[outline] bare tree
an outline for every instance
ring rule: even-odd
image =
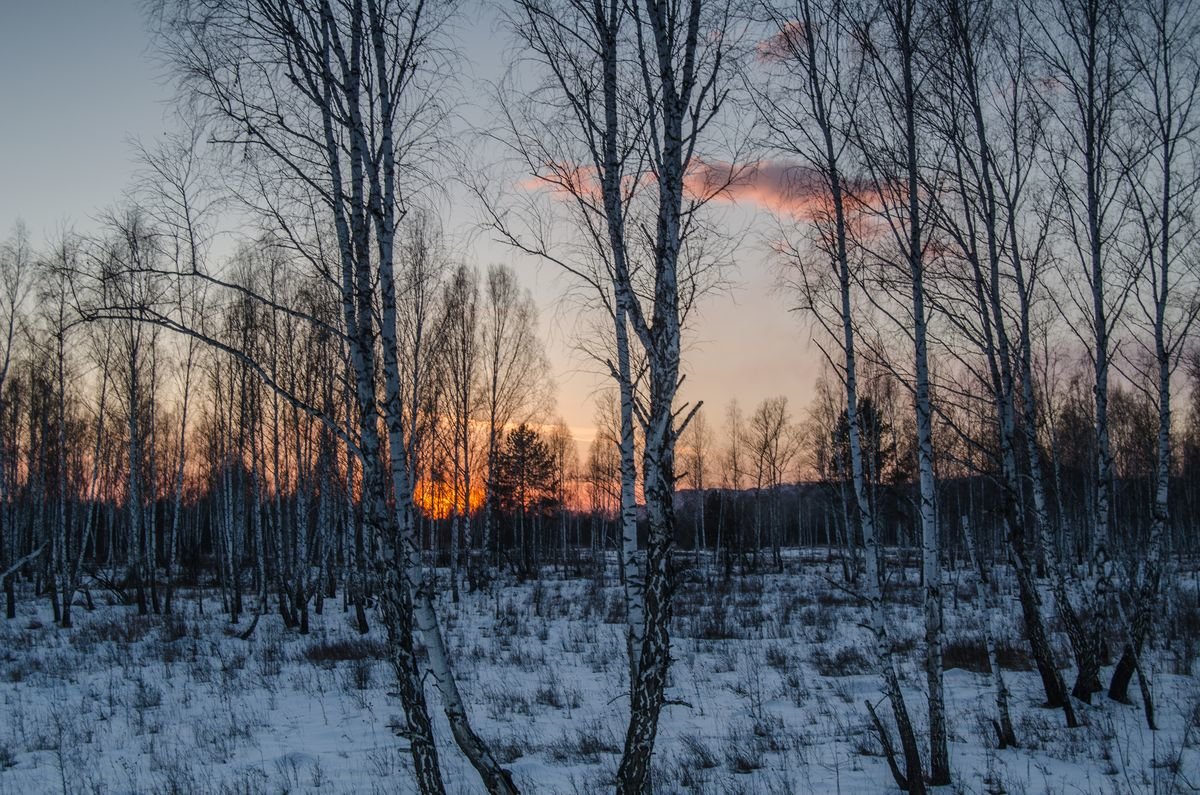
[[[1140,314],[1139,325],[1147,326],[1152,343],[1145,345],[1148,367],[1138,367],[1134,383],[1143,386],[1156,405],[1157,421],[1150,536],[1146,554],[1133,578],[1132,624],[1109,687],[1109,698],[1124,701],[1133,672],[1138,672],[1148,724],[1155,727],[1150,689],[1139,659],[1158,598],[1164,541],[1170,522],[1169,486],[1172,466],[1172,378],[1179,366],[1189,333],[1199,313],[1196,260],[1184,253],[1194,232],[1198,179],[1195,134],[1200,115],[1200,28],[1196,27],[1200,8],[1189,0],[1138,3],[1129,11],[1131,18],[1124,34],[1135,77],[1131,92],[1134,128],[1146,145],[1148,156],[1128,169],[1130,203],[1141,240],[1143,274],[1134,289]]]
[[[645,437],[642,476],[650,529],[643,584],[635,580],[628,599],[632,712],[618,783],[619,791],[640,791],[646,781],[663,694],[668,656],[666,577],[673,522],[674,443],[677,432],[674,401],[679,379],[681,311],[687,307],[687,256],[681,256],[697,202],[685,201],[685,180],[707,126],[717,114],[728,92],[726,55],[732,43],[727,6],[694,1],[681,8],[655,2],[629,4],[616,1],[591,4],[569,0],[565,2],[519,2],[513,25],[547,75],[542,93],[558,127],[547,132],[543,122],[533,127],[547,136],[528,134],[520,124],[509,124],[517,152],[534,176],[565,192],[578,206],[589,252],[603,267],[585,271],[539,244],[523,244],[515,233],[504,236],[525,250],[551,258],[592,287],[612,312],[619,361],[609,366],[619,384],[625,417],[638,413]],[[632,392],[633,374],[625,366],[623,334],[636,340],[648,359],[648,395],[644,408],[635,408]],[[644,225],[630,225],[631,195],[642,190],[644,175],[657,190],[657,197],[648,200]],[[637,557],[636,540],[627,521],[624,556]],[[623,453],[628,456],[631,422],[623,423]],[[627,478],[632,470],[627,459],[621,468]],[[508,228],[496,213],[497,227]]]
[[[42,330],[46,338],[45,354],[53,369],[53,414],[47,418],[54,434],[53,441],[46,432],[42,445],[52,450],[54,463],[53,482],[46,491],[56,497],[53,509],[53,532],[48,531],[50,578],[50,594],[55,621],[65,628],[71,628],[70,596],[73,592],[70,575],[70,494],[67,451],[68,393],[68,378],[73,378],[72,366],[68,361],[68,335],[77,324],[77,319],[71,308],[69,279],[71,272],[78,268],[81,251],[81,240],[73,233],[65,232],[51,245],[47,256],[38,265],[40,314]]]
[[[480,393],[482,364],[479,328],[479,296],[478,273],[462,264],[451,275],[445,287],[443,310],[446,314],[443,351],[446,363],[445,375],[451,404],[449,414],[454,451],[454,501],[451,534],[452,572],[457,569],[458,523],[463,522],[471,560],[467,571],[473,591],[482,570],[487,551],[485,547],[475,548],[470,531],[472,506],[471,497],[473,460],[472,421],[477,415]],[[453,593],[457,600],[457,584],[453,583]]]
[[[610,393],[603,393],[596,401],[595,425],[598,431],[589,448],[587,467],[589,480],[591,505],[605,517],[610,514],[619,521],[623,521],[622,511],[625,476],[622,470],[621,421],[615,397]],[[607,528],[601,528],[601,534],[597,538],[594,527],[592,541],[593,553],[599,553],[602,560],[607,548]],[[623,555],[618,554],[618,570],[624,587],[626,574]],[[596,569],[597,577],[602,575],[605,567],[601,566]]]
[[[8,238],[0,248],[0,331],[3,335],[3,353],[0,359],[0,429],[15,427],[15,418],[7,399],[11,388],[9,378],[15,352],[16,335],[23,306],[31,285],[33,258],[27,231],[23,224],[17,224]],[[3,449],[3,463],[0,467],[0,566],[5,572],[6,615],[9,620],[15,618],[16,612],[14,581],[15,566],[18,556],[12,508],[11,490],[15,484],[17,452],[11,435],[0,430],[0,445]]]
[[[823,6],[805,1],[793,4],[764,6],[771,28],[768,64],[779,69],[778,81],[757,94],[772,145],[788,155],[800,158],[805,170],[797,170],[797,181],[811,175],[812,186],[795,198],[814,231],[812,245],[787,251],[796,268],[800,299],[838,348],[849,461],[827,460],[825,470],[849,470],[855,510],[866,553],[865,597],[869,607],[878,666],[895,719],[905,763],[903,772],[893,763],[892,770],[898,785],[917,793],[924,787],[921,759],[893,657],[884,606],[875,508],[869,493],[861,423],[855,313],[856,253],[852,248],[851,223],[858,213],[860,181],[854,178],[848,151],[863,82],[850,50],[850,10],[841,2]],[[842,526],[844,534],[843,572],[848,581],[855,575],[851,568],[853,544],[844,478],[837,478],[842,485]],[[819,432],[823,443],[834,435],[833,423]],[[814,258],[830,263],[830,268],[812,267]],[[842,458],[841,445],[834,446],[833,458]]]
[[[202,127],[191,121],[183,132],[169,135],[152,147],[137,145],[143,172],[139,186],[140,204],[162,229],[160,244],[166,257],[180,274],[204,270],[214,217],[217,207],[208,182],[201,151]],[[165,544],[166,553],[164,612],[171,615],[173,592],[172,574],[177,561],[186,457],[186,442],[195,368],[200,351],[200,340],[189,336],[182,341],[180,410],[171,520]],[[175,301],[185,324],[197,328],[204,309],[205,285],[192,285],[181,279],[175,281]]]
[[[558,525],[558,555],[560,567],[565,570],[568,544],[568,506],[571,499],[571,483],[575,479],[578,468],[578,455],[575,442],[570,430],[563,419],[559,418],[549,429],[546,435],[546,441],[552,464],[550,491],[550,497],[557,513]]]
[[[1031,532],[1022,504],[1023,482],[1019,463],[1018,382],[1032,353],[1028,349],[1029,292],[1026,274],[1036,260],[1040,240],[1035,238],[1031,254],[1022,238],[1027,186],[1035,156],[1039,153],[1041,110],[1032,100],[1027,58],[1028,37],[1016,8],[955,0],[946,4],[940,36],[957,67],[936,85],[929,113],[931,128],[942,138],[951,154],[938,198],[937,224],[965,274],[949,263],[943,281],[947,285],[936,301],[947,322],[950,353],[979,381],[987,385],[993,413],[998,450],[981,444],[975,428],[956,429],[972,450],[982,449],[1007,497],[1003,517],[1017,579],[1026,631],[1049,704],[1063,707],[1069,726],[1077,721],[1053,659],[1035,582],[1036,541],[1048,532],[1035,435],[1028,459],[1035,482],[1035,502],[1040,504]],[[1028,433],[1035,433],[1032,377],[1025,380]],[[1061,606],[1067,604],[1066,623],[1077,624],[1058,575],[1054,591]],[[1014,328],[1008,307],[1017,302],[1021,319]],[[958,402],[972,402],[968,388],[958,390]],[[1034,228],[1044,241],[1045,224]],[[975,352],[982,354],[982,364],[971,358]]]
[[[158,232],[151,218],[135,206],[112,210],[106,217],[106,236],[92,255],[99,299],[105,307],[119,307],[120,318],[113,318],[112,329],[117,339],[119,384],[117,392],[126,419],[126,502],[128,545],[128,571],[135,590],[139,614],[145,615],[152,605],[157,609],[153,531],[153,511],[146,510],[156,496],[152,469],[155,461],[152,433],[154,418],[154,361],[159,343],[157,329],[140,321],[137,314],[159,304],[166,286],[158,275],[160,253],[156,239]]]
[[[769,524],[770,540],[775,566],[782,573],[783,563],[781,552],[778,490],[797,453],[797,436],[792,425],[785,395],[764,399],[756,408],[750,419],[748,427],[750,449],[754,462],[756,502],[755,525],[756,529],[755,558],[763,547],[762,533],[764,520],[763,514],[764,492],[769,515],[765,520]]]
[[[1123,5],[1109,0],[1060,0],[1031,12],[1041,31],[1033,41],[1044,69],[1059,88],[1047,107],[1055,124],[1048,167],[1063,209],[1057,220],[1074,259],[1063,281],[1069,296],[1062,311],[1075,313],[1085,324],[1070,324],[1082,343],[1089,352],[1094,376],[1095,494],[1088,554],[1094,575],[1080,607],[1093,616],[1085,638],[1074,638],[1078,668],[1072,694],[1090,704],[1091,694],[1101,689],[1099,674],[1103,621],[1111,583],[1110,531],[1113,502],[1112,458],[1107,417],[1113,331],[1130,296],[1133,280],[1119,263],[1120,249],[1116,239],[1125,223],[1124,176],[1120,118],[1132,77],[1121,52],[1121,40],[1127,21]]]
[[[354,427],[344,427],[305,402],[304,409],[323,421],[355,449],[362,467],[365,522],[385,544],[378,575],[383,585],[383,606],[418,785],[426,792],[444,792],[412,633],[415,624],[429,651],[427,673],[441,697],[454,737],[490,792],[515,792],[511,778],[472,728],[455,680],[420,553],[413,501],[412,454],[419,436],[411,426],[410,387],[423,381],[423,373],[403,373],[398,335],[397,230],[419,183],[418,156],[424,156],[444,113],[433,85],[419,77],[437,77],[438,35],[454,6],[362,0],[342,6],[321,0],[302,4],[257,0],[249,4],[165,0],[158,6],[165,48],[186,86],[214,120],[215,138],[252,156],[239,160],[255,209],[278,226],[280,237],[323,278],[337,286],[342,318],[340,330],[259,294],[246,293],[269,310],[302,317],[344,340],[354,387]],[[285,391],[262,366],[242,357],[275,392]],[[375,391],[383,382],[382,403]]]
[[[698,565],[701,552],[707,544],[705,513],[707,490],[710,484],[709,475],[712,464],[711,455],[714,439],[714,434],[703,409],[699,409],[693,416],[691,421],[680,437],[687,481],[697,498],[697,509],[693,547],[695,558]]]
[[[642,472],[649,527],[645,568],[645,627],[637,667],[637,682],[631,694],[631,715],[617,778],[617,793],[640,793],[646,786],[670,660],[668,567],[674,528],[675,441],[688,418],[677,424],[676,394],[680,379],[680,256],[693,206],[685,201],[685,178],[694,161],[706,127],[716,117],[728,95],[726,58],[732,45],[729,6],[692,0],[684,8],[655,0],[646,0],[644,11],[634,4],[635,55],[644,79],[649,159],[658,191],[652,266],[654,290],[648,313],[638,301],[626,262],[616,264],[614,282],[618,305],[623,305],[648,359],[649,398],[643,421],[645,436]],[[609,235],[614,239],[622,234],[616,169],[605,169],[605,192]]]
[[[617,382],[619,402],[620,506],[621,545],[618,559],[626,606],[626,635],[631,690],[636,677],[637,653],[644,630],[643,579],[638,567],[635,436],[635,400],[642,369],[634,361],[639,357],[631,341],[628,308],[617,299],[614,278],[618,267],[636,275],[643,270],[625,233],[628,216],[644,189],[638,176],[644,168],[644,118],[628,106],[637,89],[622,90],[623,81],[637,87],[637,73],[618,53],[627,40],[628,9],[625,3],[609,0],[599,5],[578,0],[554,2],[518,0],[508,22],[516,36],[530,52],[543,75],[523,97],[511,89],[503,99],[512,150],[533,179],[563,198],[572,225],[584,242],[561,250],[553,244],[540,206],[528,206],[524,225],[530,233],[519,234],[491,200],[493,224],[503,239],[523,251],[554,263],[577,280],[584,308],[601,308],[612,331],[611,344],[589,352]]]
[[[722,449],[721,461],[723,474],[721,485],[723,489],[734,492],[739,491],[743,486],[745,476],[748,472],[747,434],[744,415],[735,397],[726,407],[725,414],[726,441]],[[737,527],[734,531],[736,537],[725,541],[725,553],[724,574],[727,579],[732,575],[733,548],[736,544],[740,555],[743,547],[741,528]],[[721,538],[724,527],[724,513],[727,500],[723,498],[718,523],[717,552],[721,549]]]
[[[506,266],[496,265],[487,270],[483,292],[481,333],[484,397],[488,433],[482,547],[487,551],[494,542],[493,516],[494,470],[502,434],[511,423],[527,421],[542,404],[547,380],[547,365],[536,330],[536,307],[529,292],[520,288],[514,272]]]
[[[951,781],[944,697],[942,653],[943,603],[933,431],[934,424],[929,357],[929,312],[926,276],[932,230],[928,222],[928,194],[923,190],[922,175],[931,158],[922,133],[920,112],[939,53],[931,46],[931,24],[937,11],[932,4],[915,0],[883,0],[858,13],[853,22],[854,37],[861,42],[871,101],[864,104],[853,126],[852,138],[868,180],[872,200],[864,204],[870,216],[882,226],[882,234],[856,235],[856,244],[865,247],[870,258],[885,264],[882,283],[907,290],[911,301],[901,309],[899,324],[912,343],[912,370],[908,380],[913,396],[917,442],[918,480],[918,515],[920,519],[925,619],[925,669],[927,677],[930,742],[929,784],[944,785]]]

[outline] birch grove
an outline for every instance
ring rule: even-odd
[[[871,784],[912,793],[1003,783],[1058,746],[1128,767],[1148,737],[1145,780],[1166,792],[1189,780],[1197,719],[1180,695],[1195,675],[1196,512],[1200,509],[1200,258],[1197,253],[1200,15],[1195,0],[753,0],[509,0],[495,7],[422,0],[155,0],[142,10],[174,97],[166,135],[130,140],[130,178],[92,218],[37,237],[18,221],[0,244],[0,576],[12,638],[59,632],[67,655],[107,610],[131,614],[129,634],[176,627],[200,665],[193,625],[217,626],[227,679],[253,655],[258,671],[317,663],[300,704],[330,726],[324,681],[339,661],[355,701],[333,735],[360,719],[378,734],[370,773],[406,791],[515,793],[559,786],[640,794],[754,788]],[[729,308],[757,288],[773,300],[741,309],[792,324],[721,358]],[[468,63],[477,22],[504,46],[497,73],[476,80]],[[0,776],[36,769],[52,739],[13,758],[0,736]],[[53,743],[65,792],[72,738],[60,727]],[[343,657],[296,659],[272,649],[299,644]],[[144,722],[153,698],[110,715]],[[370,682],[372,659],[387,664],[386,684]],[[297,760],[283,755],[276,773],[296,778]],[[746,713],[721,711],[732,693]]]

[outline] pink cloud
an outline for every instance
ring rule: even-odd
[[[686,177],[686,186],[691,196],[735,203],[748,203],[771,211],[809,220],[825,217],[832,213],[830,191],[824,176],[809,166],[783,160],[763,160],[737,166],[723,163],[696,162]],[[851,179],[844,179],[847,210],[860,207],[868,199],[864,194],[867,187]]]
[[[747,204],[805,220],[826,218],[832,213],[829,189],[823,176],[810,166],[784,160],[761,160],[741,164],[695,160],[685,176],[684,190],[691,199]],[[527,191],[543,190],[560,199],[581,196],[598,204],[601,200],[601,188],[595,167],[570,164],[547,164],[542,173],[519,181],[518,187]],[[846,205],[849,212],[854,212],[868,202],[871,192],[867,186],[850,179],[845,179]],[[650,178],[647,174],[644,178],[648,184]]]
[[[757,44],[755,48],[758,58],[763,61],[776,60],[786,60],[791,58],[804,47],[804,25],[798,21],[790,21],[783,24],[778,32]]]
[[[601,201],[601,187],[596,168],[592,166],[584,166],[565,163],[550,163],[545,164],[540,174],[526,177],[518,182],[518,187],[527,191],[546,190],[558,198],[566,200],[578,196],[597,202]]]

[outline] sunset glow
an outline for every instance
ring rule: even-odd
[[[427,477],[421,477],[414,492],[414,500],[418,507],[428,518],[440,520],[448,518],[456,508],[460,507],[461,497],[452,483],[440,480],[432,480]],[[484,490],[480,484],[472,483],[469,501],[469,513],[474,513],[484,505]]]

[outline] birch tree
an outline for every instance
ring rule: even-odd
[[[755,465],[756,509],[756,556],[762,545],[762,518],[763,489],[767,492],[766,498],[769,514],[767,518],[774,565],[778,571],[783,572],[783,562],[781,553],[780,528],[781,519],[778,506],[778,490],[797,453],[797,436],[792,425],[785,395],[764,399],[756,408],[750,419],[748,428]]]
[[[138,144],[137,149],[143,172],[139,179],[140,204],[163,230],[162,248],[164,255],[179,273],[204,271],[213,217],[217,208],[207,177],[201,151],[202,127],[192,121],[182,132],[169,135],[154,147]],[[164,546],[166,553],[164,612],[171,615],[173,592],[172,575],[177,559],[186,457],[186,438],[193,391],[193,379],[200,350],[200,341],[193,336],[182,340],[180,410],[170,526]],[[179,278],[174,285],[174,299],[184,323],[198,328],[204,305],[204,285],[192,285]]]
[[[1199,312],[1196,261],[1184,252],[1194,232],[1198,178],[1195,136],[1200,114],[1200,28],[1196,25],[1200,9],[1191,0],[1170,0],[1135,4],[1125,36],[1133,71],[1131,90],[1133,124],[1148,153],[1144,161],[1129,169],[1129,196],[1141,250],[1143,275],[1133,289],[1139,316],[1135,322],[1152,341],[1144,345],[1148,367],[1138,367],[1134,381],[1150,394],[1158,410],[1149,543],[1133,579],[1134,602],[1126,612],[1131,618],[1128,637],[1110,683],[1108,697],[1124,702],[1133,672],[1138,671],[1148,723],[1154,726],[1152,701],[1139,659],[1158,599],[1164,544],[1170,521],[1169,495],[1173,455],[1172,436],[1172,379],[1179,366],[1189,333]]]
[[[956,66],[936,87],[936,106],[930,110],[931,123],[950,151],[936,221],[966,273],[948,272],[941,307],[954,336],[961,335],[961,345],[950,347],[960,362],[988,386],[999,449],[984,451],[1000,473],[999,482],[1005,493],[1003,518],[1019,590],[1025,629],[1049,705],[1063,707],[1069,727],[1077,721],[1055,664],[1041,610],[1036,580],[1037,541],[1049,533],[1036,439],[1028,325],[1030,296],[1026,275],[1045,235],[1028,247],[1024,238],[1032,163],[1039,153],[1041,114],[1032,100],[1026,62],[1027,35],[1016,7],[957,0],[945,4],[941,37]],[[1025,427],[1033,445],[1028,462],[1035,481],[1035,520],[1031,529],[1023,507],[1017,412],[1022,397],[1026,402]],[[1062,586],[1062,572],[1051,564],[1060,612],[1070,627],[1079,625]],[[962,435],[973,449],[980,446],[968,428]],[[1009,307],[1013,302],[1020,306],[1015,330]],[[982,355],[982,365],[972,362],[973,351]],[[961,302],[953,297],[961,283]],[[1018,395],[1019,378],[1027,393]]]
[[[7,400],[12,387],[9,377],[14,359],[16,339],[22,307],[30,289],[33,259],[27,231],[23,224],[18,223],[0,249],[0,331],[3,342],[3,351],[0,357],[0,446],[4,450],[0,467],[0,568],[6,575],[3,582],[6,601],[6,617],[11,620],[16,616],[15,587],[12,569],[18,557],[12,493],[16,480],[17,452],[13,433],[7,430],[16,426],[15,412]]]
[[[674,527],[675,442],[688,417],[678,424],[675,400],[680,378],[681,331],[679,266],[682,247],[696,205],[685,196],[685,178],[694,163],[707,126],[717,117],[729,92],[727,59],[732,42],[729,6],[692,1],[684,5],[646,0],[644,8],[633,5],[636,57],[645,86],[649,160],[657,191],[651,267],[654,288],[648,311],[637,299],[626,263],[614,267],[617,304],[623,305],[648,359],[649,398],[644,418],[643,486],[649,527],[645,565],[645,629],[638,657],[636,685],[631,694],[631,715],[617,777],[617,793],[640,793],[647,783],[670,660],[670,611],[668,570]],[[616,208],[620,193],[613,170],[605,171],[605,208]],[[607,213],[610,236],[622,233],[619,212]]]
[[[714,435],[704,410],[700,409],[696,412],[688,426],[679,438],[684,450],[684,465],[688,483],[697,496],[697,511],[693,547],[696,562],[699,562],[701,552],[707,544],[705,513],[707,490],[710,485],[711,452],[714,442]]]
[[[1110,532],[1113,496],[1112,456],[1108,424],[1108,400],[1114,330],[1131,293],[1132,281],[1119,263],[1120,249],[1117,238],[1125,222],[1125,190],[1121,115],[1132,78],[1121,51],[1121,39],[1127,20],[1123,5],[1109,0],[1060,0],[1031,12],[1040,27],[1035,52],[1058,88],[1047,108],[1055,124],[1053,143],[1047,165],[1061,199],[1058,221],[1073,261],[1063,281],[1069,298],[1062,309],[1076,313],[1086,323],[1071,328],[1087,328],[1087,334],[1076,332],[1090,359],[1093,371],[1095,492],[1088,545],[1092,579],[1078,607],[1091,616],[1086,638],[1077,641],[1078,672],[1072,694],[1086,702],[1101,688],[1099,673],[1103,626],[1111,584]]]
[[[620,527],[619,570],[625,598],[627,652],[631,690],[636,679],[637,659],[644,626],[643,579],[639,570],[636,498],[635,403],[640,373],[630,331],[628,307],[616,297],[615,274],[619,267],[635,275],[642,269],[625,234],[627,216],[642,191],[644,120],[630,108],[622,82],[637,86],[637,76],[620,49],[627,43],[628,7],[614,0],[597,4],[573,0],[550,2],[520,0],[510,18],[511,28],[544,72],[520,100],[510,95],[504,99],[513,151],[535,181],[565,199],[572,225],[581,233],[584,243],[559,252],[550,240],[550,231],[539,223],[529,224],[531,234],[520,234],[504,216],[493,211],[494,225],[505,240],[519,249],[557,264],[581,285],[584,307],[600,307],[612,329],[612,345],[590,352],[617,383]],[[540,208],[534,206],[528,217],[540,221]],[[547,115],[545,109],[562,107],[560,112]]]
[[[73,271],[78,269],[81,252],[80,239],[75,235],[65,231],[50,247],[48,255],[38,268],[42,331],[45,336],[45,356],[53,368],[52,416],[48,416],[42,445],[52,453],[54,464],[53,483],[48,485],[46,496],[54,495],[55,506],[45,506],[52,511],[53,531],[48,533],[50,573],[49,591],[55,620],[64,628],[72,627],[70,600],[73,589],[70,582],[70,528],[71,508],[67,446],[68,396],[69,378],[73,380],[72,366],[68,361],[68,334],[78,323],[71,309],[69,280]],[[52,428],[53,440],[48,437]]]
[[[854,21],[855,36],[861,42],[872,98],[855,121],[853,139],[869,182],[873,199],[869,214],[883,227],[877,236],[857,235],[856,243],[868,250],[869,256],[884,264],[883,283],[909,292],[898,322],[912,344],[912,368],[908,383],[913,394],[918,466],[918,513],[921,536],[925,623],[925,669],[927,677],[930,742],[929,783],[936,786],[950,783],[949,754],[944,700],[942,651],[943,619],[942,576],[938,523],[929,350],[929,313],[926,276],[931,229],[928,223],[928,196],[923,191],[922,174],[936,154],[926,150],[920,116],[931,75],[940,55],[929,45],[935,8],[918,0],[885,0],[859,13]]]
[[[366,0],[339,6],[322,0],[301,4],[257,0],[250,4],[178,1],[161,3],[164,44],[183,81],[218,122],[217,137],[248,153],[250,184],[259,187],[255,208],[280,225],[281,237],[323,277],[338,285],[342,328],[329,330],[345,342],[354,384],[356,427],[340,429],[335,419],[322,418],[353,446],[361,464],[365,522],[385,544],[377,574],[383,587],[383,607],[418,786],[425,792],[444,792],[424,692],[422,667],[415,654],[412,631],[416,626],[428,652],[428,675],[440,696],[455,740],[491,792],[515,792],[512,780],[472,728],[452,670],[420,552],[413,501],[412,455],[418,437],[409,423],[410,394],[403,385],[398,326],[397,227],[415,196],[410,183],[416,158],[429,155],[430,129],[436,129],[442,108],[425,78],[436,74],[438,36],[453,6]],[[295,312],[258,296],[254,297],[273,311]],[[280,388],[260,366],[255,372],[277,392]],[[319,245],[332,227],[329,253]],[[409,373],[409,385],[421,383],[423,373]],[[304,213],[307,207],[321,208],[319,217]],[[379,381],[384,384],[382,403],[375,392]]]
[[[808,200],[818,208],[810,215],[816,230],[817,256],[828,257],[836,290],[824,302],[819,278],[808,280],[807,258],[801,260],[801,298],[818,319],[828,323],[827,332],[840,348],[851,481],[855,506],[866,554],[866,593],[877,664],[898,729],[904,760],[903,774],[894,763],[892,769],[898,785],[910,792],[924,792],[924,776],[915,734],[899,682],[884,607],[874,506],[868,492],[861,423],[854,299],[856,278],[852,271],[852,240],[849,220],[855,206],[855,180],[847,175],[852,119],[857,111],[860,82],[846,46],[852,20],[848,9],[839,2],[823,7],[803,0],[791,8],[766,7],[772,25],[771,62],[779,64],[786,78],[781,94],[769,89],[759,99],[775,146],[801,159],[818,176],[819,195]],[[794,85],[798,101],[793,100],[789,90]]]
[[[543,96],[563,113],[554,120],[563,125],[545,138],[520,133],[522,125],[510,123],[518,152],[536,178],[564,191],[578,205],[590,252],[604,264],[598,278],[538,245],[523,247],[554,259],[595,289],[612,312],[619,361],[608,365],[621,388],[622,412],[627,419],[636,411],[645,436],[641,473],[649,523],[649,539],[645,563],[639,558],[631,522],[624,522],[623,556],[635,560],[645,582],[627,572],[626,583],[634,583],[627,601],[632,710],[617,790],[640,791],[648,775],[669,658],[667,569],[673,524],[674,442],[677,435],[675,393],[678,385],[682,296],[681,255],[695,203],[686,199],[684,182],[704,133],[727,95],[725,55],[732,43],[726,7],[693,1],[685,5],[592,2],[518,2],[513,26],[546,71]],[[648,359],[648,394],[644,409],[633,406],[632,373],[625,370],[623,335],[636,340]],[[643,174],[650,177],[652,188],[644,225],[645,264],[638,264],[638,227],[628,225],[631,192],[641,189]],[[623,474],[628,478],[632,422],[622,421]]]
[[[479,329],[479,297],[478,274],[465,266],[459,266],[450,277],[445,287],[443,310],[446,314],[444,354],[446,362],[446,377],[451,405],[450,413],[454,450],[455,493],[452,523],[452,569],[457,566],[456,558],[458,539],[458,529],[455,524],[462,521],[466,526],[465,537],[470,545],[470,560],[468,575],[472,591],[476,588],[487,552],[486,546],[475,547],[470,531],[472,506],[471,497],[473,460],[472,423],[477,414],[482,365]]]
[[[117,338],[119,383],[117,392],[124,411],[126,455],[126,527],[128,535],[127,561],[129,577],[135,590],[137,608],[140,615],[148,614],[155,590],[153,550],[149,543],[152,530],[146,504],[154,499],[154,484],[149,477],[153,454],[150,430],[153,422],[153,390],[155,385],[151,373],[151,363],[158,340],[156,330],[138,320],[138,314],[156,305],[162,297],[163,285],[157,277],[159,252],[155,240],[157,232],[151,219],[138,208],[131,206],[110,211],[106,220],[107,235],[93,256],[99,294],[104,306],[118,310],[112,318],[112,329]],[[102,319],[85,312],[85,316],[93,320]]]

